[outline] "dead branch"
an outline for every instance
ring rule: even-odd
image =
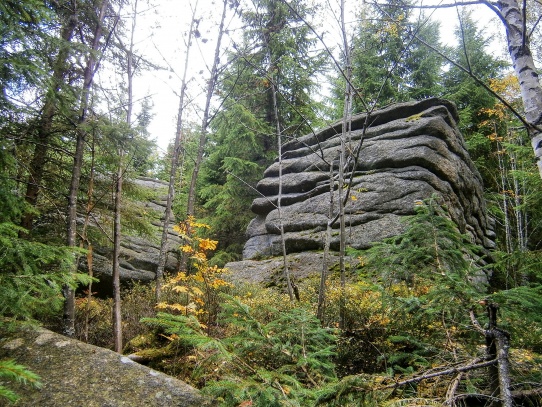
[[[463,366],[449,368],[438,372],[430,373],[408,379],[401,381],[396,382],[393,384],[382,387],[378,390],[390,389],[394,389],[398,387],[403,386],[408,384],[417,383],[424,380],[445,375],[456,374],[472,370],[474,370],[486,367],[496,364],[498,360],[492,360],[479,363],[477,359],[473,363]]]

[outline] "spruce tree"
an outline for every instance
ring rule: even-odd
[[[316,76],[323,70],[324,62],[321,53],[315,51],[315,39],[300,17],[310,19],[315,11],[303,1],[299,0],[291,4],[296,14],[280,0],[258,0],[242,11],[241,17],[246,26],[241,43],[234,45],[234,51],[229,56],[230,61],[229,68],[221,75],[217,90],[222,99],[222,106],[211,125],[214,133],[210,136],[214,145],[203,171],[201,202],[206,210],[214,215],[208,220],[221,243],[221,248],[231,246],[229,251],[238,255],[244,242],[244,231],[252,215],[249,211],[250,203],[256,195],[254,188],[264,169],[276,156],[276,135],[277,123],[284,140],[311,132],[311,128],[319,119],[311,97],[316,85]],[[273,87],[277,93],[277,110],[273,107]]]
[[[492,109],[496,103],[496,98],[483,88],[468,74],[455,66],[450,66],[449,70],[444,74],[443,82],[446,90],[444,97],[456,103],[459,111],[460,120],[459,125],[468,147],[471,155],[481,172],[486,185],[490,185],[492,168],[496,163],[490,161],[491,146],[487,136],[493,131],[482,127],[481,123],[489,118],[484,109]],[[488,51],[488,46],[491,39],[478,26],[471,13],[467,11],[460,14],[460,21],[455,31],[455,35],[458,45],[452,49],[452,59],[467,69],[478,78],[487,83],[499,77],[506,64]]]
[[[442,59],[418,41],[416,36],[433,44],[439,44],[439,25],[421,16],[414,20],[413,11],[401,2],[392,1],[380,6],[363,6],[359,18],[360,23],[355,29],[352,41],[352,82],[363,101],[354,98],[354,112],[361,112],[369,106],[381,107],[392,103],[437,96],[442,93],[440,79]],[[338,115],[342,114],[341,99],[341,91],[344,87],[340,78],[335,91]]]

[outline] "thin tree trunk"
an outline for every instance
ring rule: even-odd
[[[329,205],[328,220],[326,228],[324,247],[323,261],[320,279],[319,292],[318,296],[317,317],[324,326],[326,298],[326,283],[329,270],[328,269],[330,247],[332,231],[332,225],[334,202],[334,190],[333,161],[331,161],[330,166],[329,182],[330,184],[329,197],[330,195]]]
[[[226,15],[228,0],[223,0],[223,8],[218,32],[218,36],[215,51],[213,64],[209,81],[208,80],[206,99],[201,128],[197,155],[191,180],[188,196],[187,215],[194,215],[195,211],[195,205],[197,180],[203,159],[204,151],[207,140],[207,130],[209,123],[209,117],[210,105],[214,90],[216,86],[219,65],[220,63],[220,52],[222,39],[224,31],[224,24]]]
[[[82,248],[85,243],[87,246],[87,260],[88,274],[91,279],[93,276],[93,249],[87,235],[87,229],[90,222],[90,214],[93,208],[94,179],[95,167],[95,140],[93,137],[91,145],[91,158],[90,169],[89,186],[87,192],[87,205],[84,224],[81,234],[81,242],[80,247]],[[89,332],[89,324],[92,295],[92,279],[87,286],[87,298],[85,313],[84,339],[88,344]]]
[[[341,290],[339,304],[339,329],[345,329],[346,300],[345,295],[346,282],[345,263],[345,247],[346,239],[345,216],[345,202],[343,198],[344,188],[344,173],[346,161],[346,143],[350,133],[352,97],[351,78],[352,74],[351,59],[351,54],[348,41],[345,22],[345,0],[341,0],[341,30],[343,42],[345,62],[345,73],[346,77],[345,92],[340,155],[339,163],[338,186],[339,214],[339,225],[340,229],[339,236],[339,258],[341,286]]]
[[[510,388],[511,384],[510,372],[509,353],[510,346],[508,334],[506,332],[499,330],[495,330],[495,339],[497,346],[498,373],[499,381],[500,396],[502,407],[512,407],[513,403],[513,399]]]
[[[283,185],[282,180],[282,172],[283,168],[282,157],[282,138],[280,126],[278,119],[278,110],[275,84],[273,82],[271,85],[273,89],[273,101],[276,120],[277,142],[279,166],[279,185],[277,201],[277,209],[279,224],[281,239],[281,245],[283,261],[283,273],[286,281],[288,294],[291,302],[294,300],[294,286],[292,282],[290,271],[287,258],[287,252],[286,247],[284,226],[281,203],[282,199],[282,189]]]
[[[121,219],[122,207],[122,196],[123,180],[125,171],[124,164],[125,149],[121,145],[119,148],[119,161],[116,179],[116,185],[114,197],[114,228],[113,239],[114,243],[113,252],[113,268],[112,272],[113,288],[113,320],[114,350],[119,353],[122,352],[123,343],[122,320],[122,308],[120,278],[120,256],[122,233]],[[133,10],[129,49],[126,56],[127,60],[127,103],[126,122],[129,130],[132,124],[133,98],[133,79],[134,75],[133,58],[134,36],[137,18],[137,9],[138,1],[135,0],[132,10]]]
[[[527,250],[527,243],[526,224],[524,224],[524,212],[521,207],[522,201],[521,196],[525,193],[523,190],[524,185],[520,185],[520,181],[517,175],[518,168],[517,163],[517,158],[515,152],[510,152],[510,163],[512,174],[512,178],[514,198],[514,213],[516,221],[516,230],[518,242],[518,249],[522,252]]]
[[[502,208],[504,219],[505,238],[506,248],[507,253],[512,253],[513,249],[512,229],[511,224],[510,217],[509,200],[507,192],[507,173],[504,162],[502,151],[503,151],[503,147],[499,141],[496,148],[498,149],[497,153],[500,176],[502,203]]]
[[[510,388],[511,384],[509,362],[509,333],[497,327],[497,316],[498,306],[490,302],[487,306],[489,321],[488,329],[485,332],[489,358],[497,360],[497,366],[490,366],[490,378],[493,396],[499,395],[501,407],[512,407],[513,400]]]
[[[119,165],[116,177],[116,184],[114,196],[114,224],[113,239],[114,243],[113,252],[113,268],[112,272],[113,288],[113,322],[114,344],[114,350],[120,353],[122,350],[122,326],[121,303],[120,270],[119,257],[120,253],[121,233],[121,207],[122,201],[123,167],[124,152],[121,146],[119,153]]]
[[[47,161],[47,157],[54,119],[58,111],[57,100],[66,75],[68,70],[67,62],[70,51],[69,45],[73,36],[76,27],[78,23],[77,11],[75,8],[68,18],[66,23],[61,31],[61,40],[60,49],[53,66],[52,87],[45,93],[45,100],[38,126],[37,132],[36,143],[31,161],[29,165],[29,173],[25,195],[25,199],[31,206],[35,207],[37,203],[43,177],[44,169]],[[29,232],[31,231],[34,218],[34,213],[28,211],[23,217],[21,221],[21,226]]]
[[[197,3],[192,12],[192,16],[188,38],[184,65],[184,69],[179,100],[179,104],[173,154],[171,161],[171,165],[167,199],[160,247],[159,258],[155,279],[156,283],[155,293],[156,303],[160,300],[163,281],[164,272],[167,259],[167,246],[170,220],[172,216],[172,204],[175,192],[175,183],[179,161],[180,152],[182,145],[182,133],[183,117],[186,89],[186,79],[189,62],[189,57],[194,28],[196,24],[196,15]]]
[[[87,61],[84,74],[84,79],[81,99],[80,116],[78,122],[76,147],[68,200],[67,243],[68,247],[76,247],[77,223],[77,202],[83,158],[86,130],[81,127],[86,122],[87,118],[91,87],[96,69],[96,54],[98,50],[103,31],[103,24],[108,6],[108,0],[103,0],[94,34],[93,43]],[[65,297],[63,320],[63,331],[66,336],[73,336],[75,332],[75,292],[70,286],[66,285],[63,288],[64,299]],[[73,269],[73,273],[77,268],[77,264],[74,260]]]
[[[277,139],[277,148],[279,168],[279,179],[277,203],[277,210],[280,234],[281,238],[281,248],[283,260],[283,273],[287,288],[287,292],[291,302],[300,295],[296,291],[294,296],[294,288],[298,289],[292,282],[291,275],[287,259],[287,254],[282,209],[282,186],[283,188],[282,177],[283,166],[282,159],[282,130],[279,115],[277,93],[277,80],[275,76],[275,67],[269,47],[270,42],[269,33],[264,31],[266,49],[269,66],[267,75],[270,79],[270,93],[272,107],[270,121],[274,123],[275,131],[275,135]]]

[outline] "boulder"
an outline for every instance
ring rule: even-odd
[[[20,396],[17,406],[24,407],[38,406],[43,407],[77,406],[86,407],[125,407],[142,406],[157,407],[164,406],[195,407],[216,405],[213,401],[201,395],[199,391],[179,380],[139,364],[115,352],[71,339],[42,328],[28,326],[10,330],[0,327],[0,359],[13,359],[41,377],[42,387],[38,389],[10,382],[8,386]]]
[[[370,247],[372,243],[404,232],[404,217],[415,213],[415,202],[435,196],[448,209],[450,216],[461,232],[467,234],[473,242],[489,250],[494,247],[493,221],[487,214],[481,177],[470,157],[457,124],[459,118],[455,105],[445,100],[433,98],[421,101],[397,104],[370,113],[354,116],[346,145],[349,154],[345,166],[345,178],[351,185],[351,195],[345,207],[347,235],[346,244],[351,247],[361,249]],[[330,202],[333,202],[333,213],[337,213],[338,191],[337,175],[341,146],[342,123],[338,122],[320,131],[293,140],[283,145],[281,210],[287,253],[296,253],[322,249],[324,245],[324,232],[329,219]],[[242,254],[245,260],[281,255],[279,216],[277,208],[279,185],[279,164],[277,160],[265,171],[264,178],[256,185],[261,196],[253,201],[251,209],[256,215],[247,228],[247,241]],[[338,222],[333,225],[331,249],[339,247]],[[334,178],[330,185],[330,169]],[[333,192],[330,200],[330,186]]]

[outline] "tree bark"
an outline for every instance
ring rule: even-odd
[[[201,128],[197,155],[191,180],[188,196],[187,215],[194,215],[195,207],[196,192],[197,180],[203,159],[204,151],[207,140],[207,130],[209,123],[210,105],[216,84],[217,80],[219,64],[220,64],[220,52],[228,1],[224,0],[220,24],[219,25],[218,36],[215,50],[214,59],[207,87],[206,99]]]
[[[329,196],[329,205],[328,220],[326,227],[324,246],[323,261],[320,278],[317,311],[317,317],[324,326],[326,299],[326,283],[329,271],[328,267],[330,247],[332,231],[332,225],[334,201],[333,197],[334,191],[333,160],[330,164],[329,183],[330,183]]]
[[[123,341],[122,334],[121,296],[120,277],[120,266],[119,262],[121,235],[121,207],[122,201],[123,167],[122,163],[125,152],[121,150],[120,153],[118,170],[116,176],[116,184],[114,196],[114,229],[113,238],[114,242],[113,253],[113,268],[112,272],[113,288],[113,322],[114,350],[119,353],[122,352]]]
[[[196,25],[196,8],[194,8],[190,25],[184,64],[184,69],[179,100],[179,104],[173,153],[171,161],[170,178],[169,177],[168,191],[160,248],[158,264],[155,278],[156,282],[155,293],[156,303],[160,300],[163,281],[164,272],[167,259],[167,245],[170,220],[172,216],[172,204],[175,192],[175,181],[177,177],[177,172],[179,164],[179,158],[182,145],[182,133],[183,117],[186,89],[186,79],[189,62],[190,49],[195,25]]]
[[[339,304],[339,329],[345,329],[346,303],[345,293],[346,283],[345,261],[346,239],[345,216],[344,183],[345,177],[344,173],[347,156],[346,147],[347,139],[350,135],[351,116],[352,106],[352,93],[351,80],[352,72],[350,47],[347,36],[345,20],[345,0],[341,0],[341,32],[343,41],[345,64],[345,72],[346,78],[344,104],[341,141],[341,147],[339,163],[338,185],[339,221],[340,232],[339,233],[339,259],[341,286],[341,290]]]
[[[529,46],[528,35],[525,31],[524,16],[516,0],[500,0],[497,4],[501,14],[500,16],[505,26],[507,39],[508,49],[520,87],[526,121],[531,125],[529,131],[532,146],[541,178],[542,176],[542,88]]]
[[[83,158],[86,130],[81,127],[87,121],[87,117],[91,88],[96,70],[96,54],[99,49],[101,39],[103,32],[103,24],[108,6],[108,0],[104,0],[101,5],[100,12],[96,24],[92,46],[89,52],[85,69],[83,86],[81,98],[80,113],[78,122],[76,146],[68,199],[67,242],[67,247],[76,247],[77,225],[77,202]],[[75,332],[75,292],[70,286],[66,285],[63,288],[64,299],[65,297],[63,320],[63,331],[66,336],[73,336]],[[73,269],[74,273],[77,268],[77,262],[74,260]]]
[[[25,197],[26,202],[35,207],[37,203],[44,171],[47,161],[47,157],[53,126],[54,119],[58,111],[57,100],[59,94],[64,83],[64,79],[69,69],[67,63],[70,52],[70,44],[76,27],[78,23],[77,11],[74,7],[65,24],[61,31],[61,43],[59,52],[53,65],[52,84],[51,88],[46,91],[44,104],[38,124],[37,132],[33,156],[29,166],[29,177],[28,175]],[[28,233],[32,230],[32,226],[34,218],[34,213],[28,211],[21,220],[21,225]]]
[[[113,268],[112,272],[113,288],[113,324],[114,350],[121,354],[123,346],[121,289],[120,282],[120,256],[122,232],[121,220],[122,206],[122,195],[124,172],[125,172],[124,163],[125,150],[121,145],[119,148],[119,162],[116,177],[116,184],[114,198],[114,218],[113,249]],[[133,11],[129,47],[126,53],[127,67],[127,101],[126,122],[130,130],[132,123],[133,99],[133,83],[134,71],[133,62],[134,36],[137,18],[137,10],[138,0],[134,1],[132,11]]]
[[[95,138],[92,139],[90,154],[91,154],[90,173],[87,195],[87,204],[84,223],[81,234],[81,240],[80,247],[83,248],[85,243],[87,246],[87,260],[88,274],[91,279],[93,276],[93,248],[88,238],[87,231],[90,221],[90,217],[93,207],[94,179],[95,169]],[[89,335],[89,327],[91,306],[92,294],[92,279],[89,283],[87,288],[85,316],[84,333],[84,341],[88,343]]]

